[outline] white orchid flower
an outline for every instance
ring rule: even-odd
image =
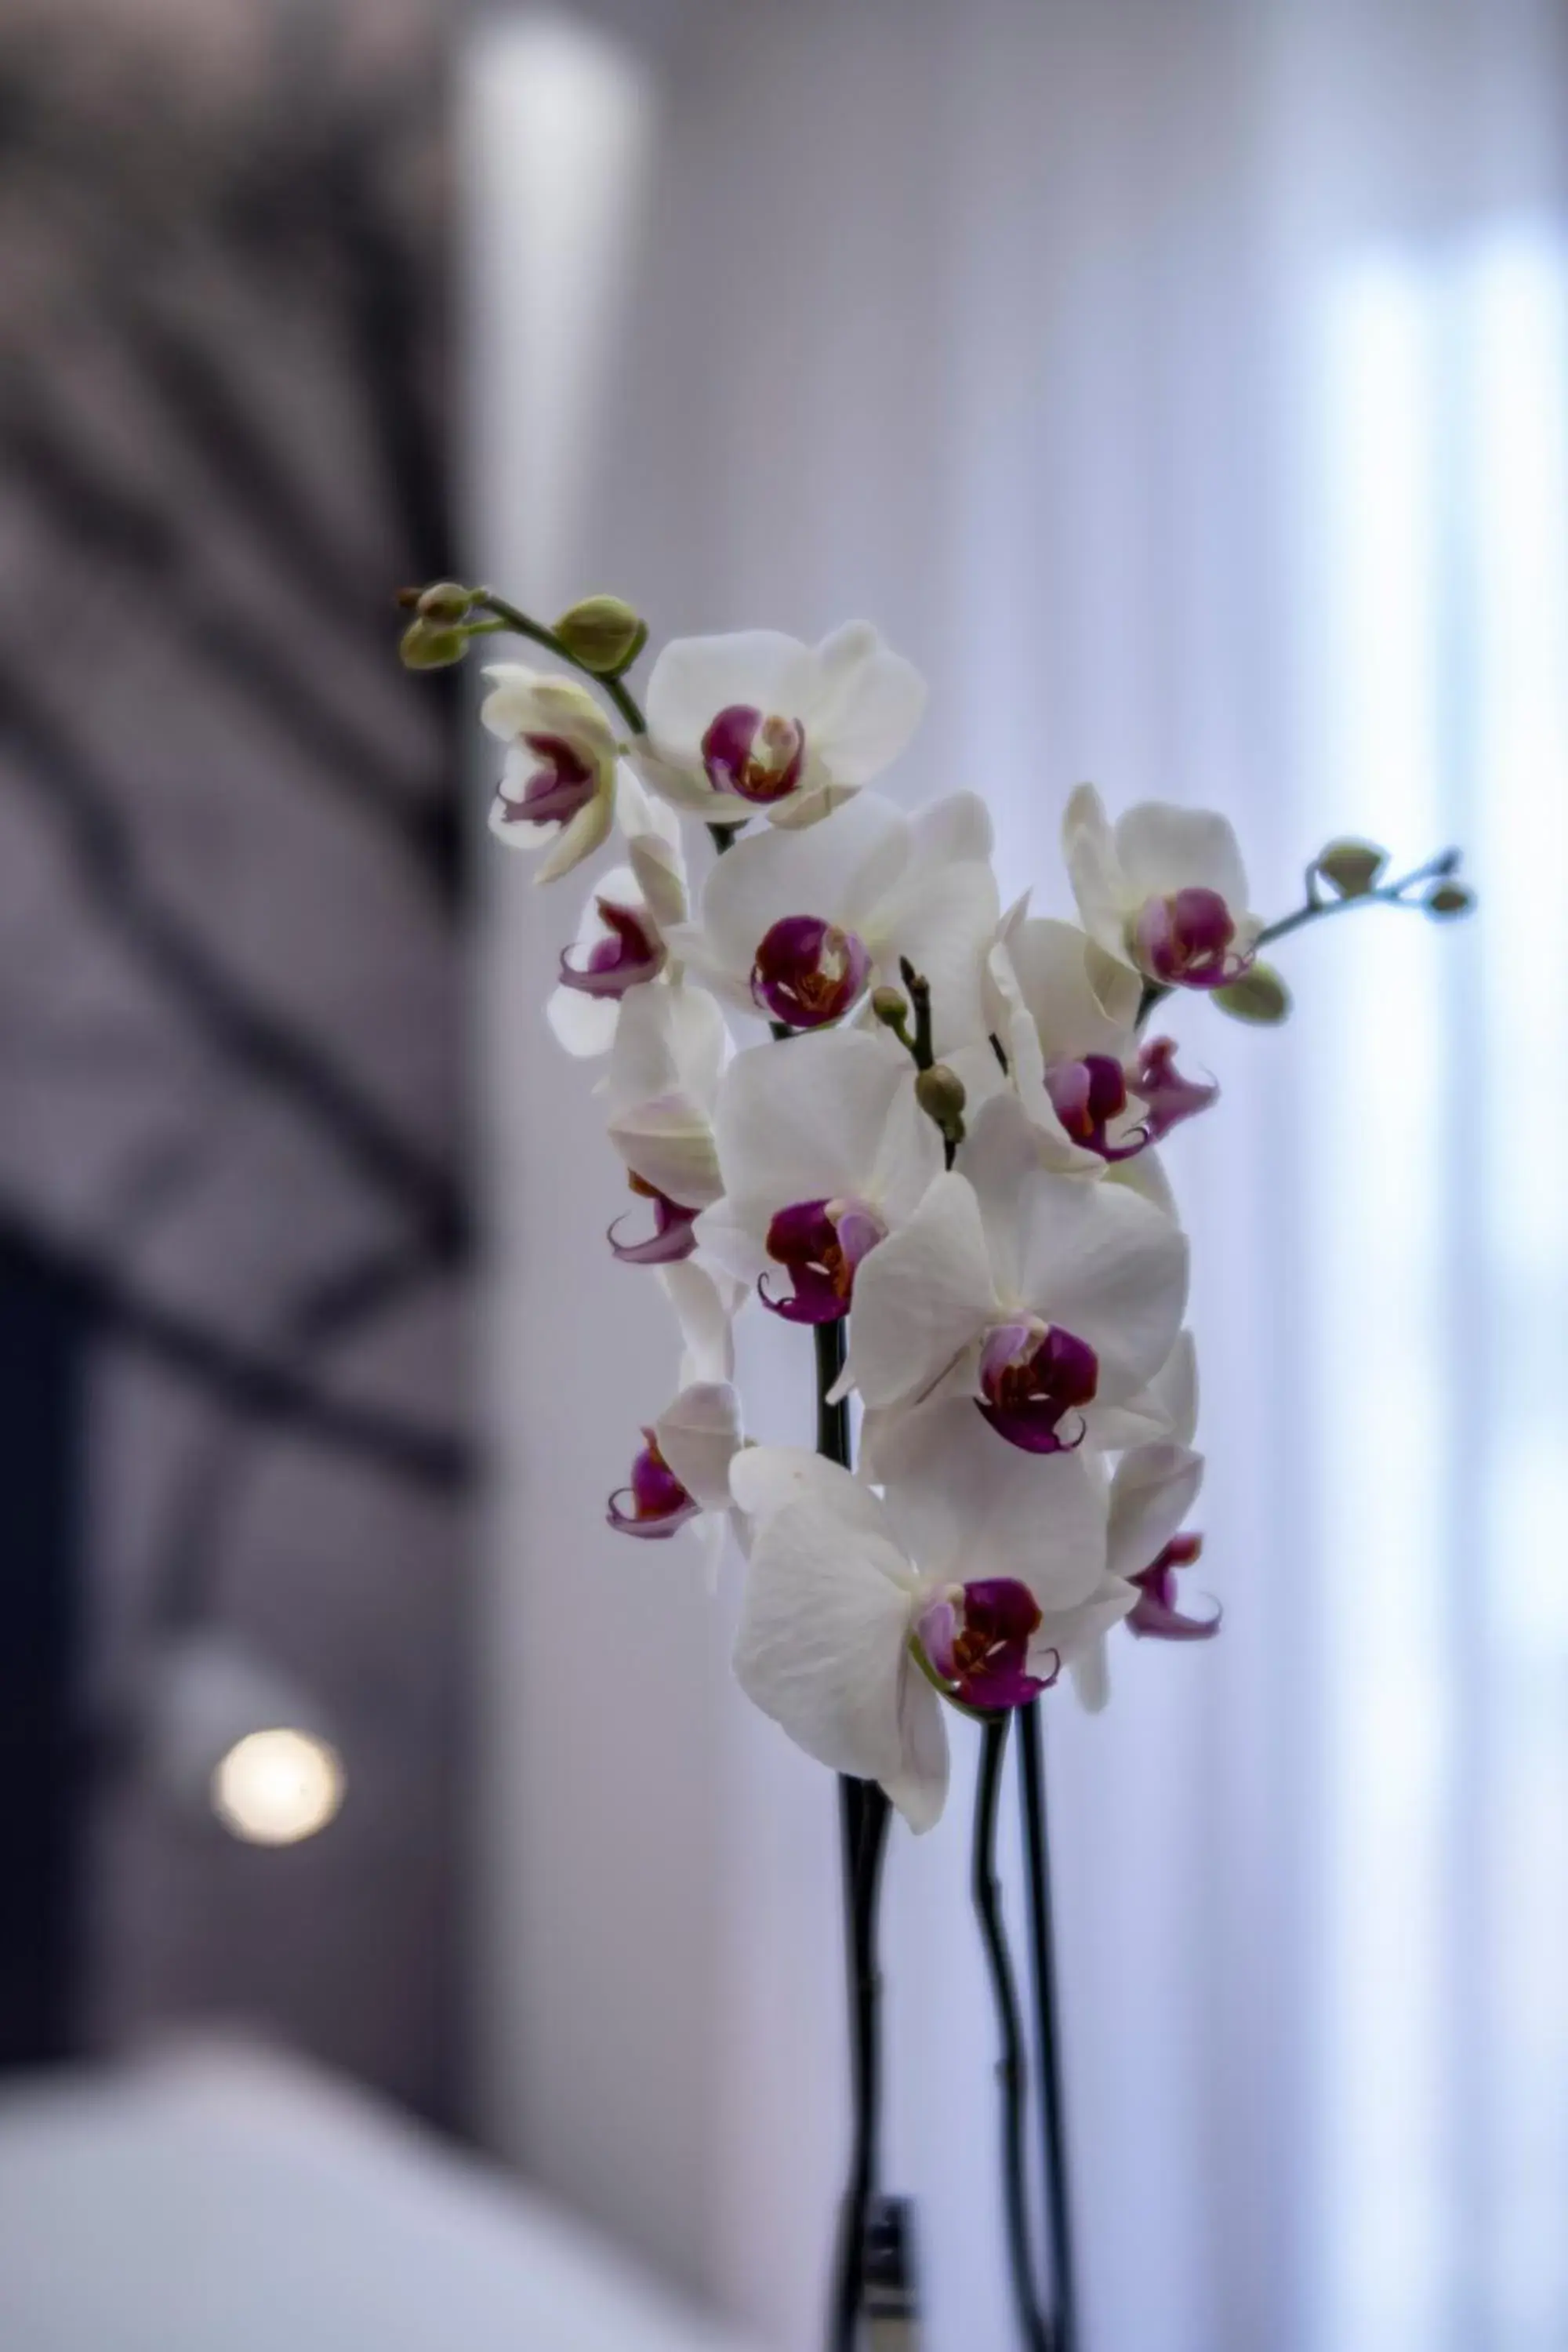
[[[727,1381],[688,1384],[653,1424],[642,1430],[643,1445],[633,1460],[626,1486],[608,1497],[606,1523],[617,1532],[646,1540],[668,1539],[685,1528],[697,1538],[710,1587],[714,1582],[725,1537],[733,1517],[730,1484],[731,1462],[742,1444],[738,1397]]]
[[[1141,1637],[1182,1642],[1210,1640],[1220,1631],[1220,1612],[1199,1618],[1184,1613],[1177,1601],[1175,1573],[1202,1556],[1202,1536],[1181,1531],[1203,1482],[1204,1460],[1192,1445],[1196,1418],[1196,1368],[1189,1335],[1184,1334],[1151,1391],[1170,1429],[1169,1437],[1129,1448],[1121,1457],[1110,1485],[1108,1516],[1108,1568],[1134,1591],[1136,1600],[1125,1621],[1131,1633]],[[1073,1663],[1074,1682],[1081,1702],[1093,1711],[1106,1705],[1110,1685],[1106,1645],[1102,1638],[1089,1645]]]
[[[1263,924],[1249,911],[1247,879],[1234,830],[1224,815],[1157,803],[1142,803],[1125,812],[1112,829],[1097,791],[1085,784],[1070,795],[1063,821],[1063,851],[1084,927],[1101,947],[1151,981],[1165,985],[1209,990],[1234,982],[1250,964]]]
[[[1217,1099],[1217,1086],[1186,1079],[1175,1067],[1172,1039],[1139,1040],[1136,1030],[1142,984],[1135,971],[1076,926],[1049,918],[1029,918],[1023,900],[1006,915],[987,960],[985,1002],[993,1034],[1006,1056],[1010,1082],[1040,1139],[1044,1164],[1090,1176],[1127,1167],[1180,1122]],[[1147,1192],[1144,1170],[1134,1183]]]
[[[762,809],[774,824],[796,825],[818,820],[890,762],[912,735],[925,702],[925,685],[910,664],[886,649],[874,627],[859,622],[842,626],[814,647],[774,631],[752,631],[673,641],[657,657],[647,691],[647,739],[633,747],[633,757],[648,785],[679,805],[716,823],[742,823],[752,809]]]
[[[909,1217],[944,1163],[941,1136],[915,1099],[913,1065],[907,1051],[884,1033],[839,1030],[802,1036],[784,1048],[766,1044],[739,1054],[721,1080],[713,1126],[725,1197],[698,1218],[695,1236],[707,1255],[749,1286],[757,1286],[765,1305],[788,1320],[816,1324],[841,1319],[849,1310],[857,1268],[888,1234]],[[765,1281],[784,1269],[794,1287],[784,1297],[772,1296]]]
[[[1171,1218],[1122,1185],[1089,1184],[1040,1165],[1035,1132],[1016,1099],[1004,1095],[984,1105],[960,1152],[958,1169],[937,1178],[911,1218],[868,1259],[858,1278],[845,1380],[872,1410],[911,1404],[938,1391],[968,1396],[996,1434],[1028,1453],[1053,1454],[1089,1438],[1101,1446],[1125,1442],[1124,1412],[1168,1359],[1180,1327],[1188,1276],[1186,1241]]]
[[[721,1198],[722,1187],[713,1129],[715,1106],[731,1042],[721,1009],[708,991],[680,980],[632,989],[624,1000],[602,1089],[608,1116],[608,1136],[628,1169],[633,1191],[654,1202],[655,1232],[646,1242],[621,1244],[611,1230],[611,1248],[624,1263],[666,1264],[689,1255],[696,1245],[692,1228],[698,1213]]]
[[[953,795],[909,818],[885,799],[868,792],[804,831],[773,832],[742,841],[711,867],[702,890],[699,921],[671,941],[673,948],[730,1000],[802,1031],[829,1025],[849,1013],[873,980],[900,984],[900,958],[906,958],[930,983],[936,1053],[984,1041],[981,972],[999,918],[989,815],[974,794]]]
[[[542,884],[558,878],[598,848],[609,835],[614,816],[619,744],[610,723],[591,692],[573,680],[508,662],[489,667],[484,674],[493,682],[479,711],[483,724],[508,746],[503,772],[489,814],[489,830],[510,848],[549,850],[533,878]]]
[[[562,956],[560,982],[546,1004],[547,1018],[558,1042],[574,1056],[587,1057],[608,1053],[615,1040],[623,1002],[632,989],[663,978],[679,978],[679,966],[670,956],[665,934],[688,920],[689,907],[679,823],[671,810],[648,797],[629,770],[622,769],[616,793],[616,818],[626,846],[628,863],[600,877],[589,897],[575,940]]]
[[[680,1328],[682,1345],[678,1395],[651,1426],[642,1429],[643,1447],[634,1459],[626,1486],[609,1497],[605,1517],[616,1531],[646,1539],[668,1538],[684,1527],[697,1536],[712,1583],[732,1510],[728,1477],[731,1460],[742,1441],[739,1400],[734,1386],[733,1317],[743,1293],[725,1276],[715,1276],[689,1259],[662,1265],[659,1276]]]
[[[1132,1591],[1105,1575],[1103,1483],[1070,1454],[1047,1462],[1015,1454],[999,1471],[982,1426],[962,1405],[926,1409],[907,1469],[881,1498],[847,1471],[814,1454],[787,1448],[745,1448],[731,1462],[731,1493],[751,1524],[748,1569],[734,1665],[743,1689],[804,1750],[831,1769],[878,1781],[917,1832],[932,1827],[943,1809],[949,1769],[942,1696],[976,1709],[1025,1705],[1055,1680],[1060,1667],[1132,1605]]]

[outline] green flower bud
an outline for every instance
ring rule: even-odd
[[[410,625],[400,640],[399,655],[404,666],[416,670],[435,669],[462,661],[469,641],[465,629],[437,625],[422,616]]]
[[[966,1090],[957,1076],[946,1064],[938,1063],[918,1074],[915,1083],[916,1097],[921,1108],[933,1121],[945,1137],[955,1139],[963,1134],[963,1115],[966,1101]]]
[[[473,591],[458,583],[448,582],[432,583],[418,593],[416,604],[416,612],[424,619],[448,625],[466,620],[472,608],[475,599]]]
[[[1388,853],[1372,843],[1353,838],[1336,839],[1324,849],[1317,860],[1317,870],[1342,898],[1352,898],[1367,895],[1374,887],[1388,863]]]
[[[880,985],[872,992],[870,1004],[874,1017],[882,1024],[896,1032],[906,1024],[909,1008],[906,999],[899,990],[889,985]]]
[[[1428,894],[1424,903],[1427,912],[1441,919],[1452,919],[1464,917],[1473,911],[1476,902],[1474,893],[1463,885],[1445,881]]]
[[[1257,961],[1237,980],[1213,992],[1213,1001],[1232,1017],[1259,1025],[1272,1025],[1285,1021],[1290,1010],[1290,998],[1283,980],[1272,966]]]
[[[575,662],[595,675],[616,677],[631,664],[647,639],[647,625],[622,598],[601,593],[583,599],[564,612],[553,625],[554,633]]]

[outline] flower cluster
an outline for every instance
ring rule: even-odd
[[[1069,1675],[1086,1705],[1104,1704],[1110,1632],[1188,1643],[1215,1634],[1219,1611],[1184,1593],[1201,1538],[1185,1528],[1202,1478],[1194,1346],[1184,1325],[1189,1255],[1159,1148],[1217,1097],[1149,1018],[1175,991],[1200,991],[1242,1019],[1279,1019],[1288,1001],[1259,945],[1357,898],[1464,911],[1452,855],[1382,887],[1383,854],[1364,843],[1331,844],[1309,871],[1306,906],[1267,930],[1254,909],[1235,835],[1223,815],[1150,803],[1110,820],[1091,787],[1068,799],[1061,845],[1078,922],[1001,906],[984,803],[962,791],[910,814],[870,788],[918,725],[922,681],[862,623],[810,646],[766,631],[672,642],[653,664],[644,717],[623,681],[647,631],[616,599],[594,598],[546,631],[485,592],[439,589],[422,599],[405,658],[455,659],[467,635],[510,626],[543,644],[608,693],[617,726],[590,684],[511,662],[491,668],[483,721],[507,748],[490,825],[554,880],[618,833],[623,856],[593,887],[548,1012],[562,1045],[604,1065],[599,1091],[634,1202],[607,1237],[617,1260],[658,1270],[684,1342],[675,1392],[646,1427],[609,1524],[644,1542],[697,1528],[714,1559],[731,1528],[746,1561],[736,1669],[744,1689],[805,1751],[837,1771],[879,1783],[917,1831],[942,1811],[950,1710],[994,1718]],[[756,1441],[734,1389],[733,1319],[740,1309],[812,1328],[826,1425],[842,1433],[819,1454]],[[701,819],[714,845],[699,889],[689,872],[680,819]],[[848,1462],[849,1400],[858,1400],[858,1466]]]

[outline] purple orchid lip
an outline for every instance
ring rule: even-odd
[[[565,738],[543,733],[528,733],[521,739],[541,763],[527,783],[520,800],[501,794],[502,823],[568,823],[594,799],[596,788],[595,772]]]
[[[562,985],[593,996],[622,997],[631,987],[656,979],[667,961],[668,951],[663,941],[651,932],[639,911],[600,898],[595,903],[608,935],[593,944],[585,968],[571,966],[565,950],[562,953],[559,977]]]
[[[1131,1090],[1146,1107],[1145,1127],[1148,1142],[1158,1142],[1177,1125],[1206,1109],[1217,1099],[1220,1090],[1217,1083],[1194,1081],[1184,1077],[1174,1066],[1175,1044],[1169,1036],[1160,1036],[1142,1044],[1136,1070],[1130,1082]]]
[[[1094,1349],[1071,1333],[1032,1318],[992,1328],[981,1351],[979,1411],[999,1434],[1023,1451],[1045,1454],[1071,1450],[1083,1442],[1084,1428],[1080,1418],[1076,1435],[1063,1436],[1061,1424],[1068,1414],[1091,1402],[1098,1391],[1099,1366]]]
[[[1060,1660],[1047,1677],[1029,1673],[1026,1663],[1029,1642],[1042,1622],[1039,1606],[1026,1586],[1014,1579],[999,1578],[951,1586],[930,1602],[916,1622],[914,1632],[935,1674],[964,1705],[994,1711],[1028,1704],[1056,1680]]]
[[[799,1323],[822,1324],[838,1320],[848,1313],[852,1301],[855,1267],[885,1235],[886,1228],[874,1213],[860,1202],[817,1200],[793,1203],[779,1211],[770,1222],[765,1242],[767,1254],[788,1271],[794,1286],[792,1296],[776,1299],[766,1290],[766,1275],[759,1279],[758,1291],[763,1304],[783,1318]]]
[[[699,1212],[678,1203],[634,1174],[629,1179],[631,1191],[653,1202],[655,1227],[653,1234],[640,1243],[624,1244],[616,1240],[617,1219],[605,1234],[613,1255],[620,1263],[642,1265],[669,1264],[687,1258],[696,1251],[695,1222]]]
[[[822,918],[802,915],[783,918],[771,926],[757,948],[751,982],[752,998],[761,1009],[793,1029],[815,1029],[838,1020],[861,995],[870,971],[870,956],[860,939]]]
[[[787,797],[799,784],[806,756],[805,733],[799,721],[763,712],[751,705],[727,706],[715,716],[701,739],[701,754],[708,779],[717,791],[731,793],[756,805],[768,805]]]
[[[1047,1065],[1045,1079],[1047,1091],[1064,1129],[1074,1141],[1112,1164],[1134,1157],[1151,1139],[1143,1126],[1131,1129],[1126,1141],[1114,1145],[1109,1140],[1108,1127],[1128,1108],[1128,1084],[1121,1064],[1110,1055],[1092,1054],[1079,1059],[1059,1058]]]
[[[646,1539],[661,1539],[670,1536],[699,1513],[700,1507],[672,1473],[660,1452],[654,1431],[644,1429],[645,1446],[634,1460],[628,1486],[610,1496],[606,1514],[607,1523],[617,1531]],[[620,1509],[620,1495],[628,1494],[633,1507],[629,1513]]]
[[[1238,978],[1251,964],[1253,956],[1234,951],[1237,925],[1223,897],[1211,889],[1194,886],[1146,901],[1132,925],[1132,941],[1138,960],[1149,976],[1164,984],[1208,990],[1226,985]]]
[[[1211,1617],[1201,1619],[1184,1614],[1177,1606],[1175,1570],[1191,1565],[1201,1556],[1203,1540],[1199,1534],[1182,1534],[1167,1544],[1152,1565],[1129,1580],[1139,1591],[1139,1599],[1125,1621],[1131,1633],[1141,1637],[1172,1641],[1203,1641],[1215,1637],[1219,1632],[1223,1612],[1217,1606]]]

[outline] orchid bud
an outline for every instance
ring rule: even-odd
[[[1292,1003],[1282,978],[1272,966],[1256,960],[1239,978],[1213,992],[1213,1001],[1232,1017],[1258,1025],[1275,1025],[1287,1019]]]
[[[437,625],[421,615],[405,631],[399,645],[400,658],[405,667],[416,670],[434,669],[461,662],[466,653],[469,637],[464,628]]]
[[[1441,919],[1452,919],[1463,917],[1473,911],[1476,902],[1474,893],[1461,884],[1445,881],[1428,894],[1424,902],[1426,912]]]
[[[616,677],[626,668],[640,651],[647,637],[647,625],[626,601],[609,594],[597,594],[580,600],[561,615],[553,625],[553,632],[574,661],[596,676]]]
[[[419,593],[415,601],[416,611],[422,619],[449,625],[467,619],[475,601],[475,592],[460,583],[441,582],[431,584]]]
[[[1373,889],[1387,864],[1387,853],[1370,842],[1349,837],[1332,841],[1317,859],[1317,870],[1342,899],[1363,897]]]
[[[914,1042],[908,1026],[909,1003],[898,989],[883,984],[872,992],[870,1005],[874,1018],[890,1033],[908,1051],[914,1052]]]
[[[947,1065],[939,1063],[919,1073],[915,1081],[915,1096],[922,1110],[931,1118],[946,1139],[955,1141],[962,1139],[963,1129],[963,1115],[966,1102],[966,1090],[956,1074]]]

